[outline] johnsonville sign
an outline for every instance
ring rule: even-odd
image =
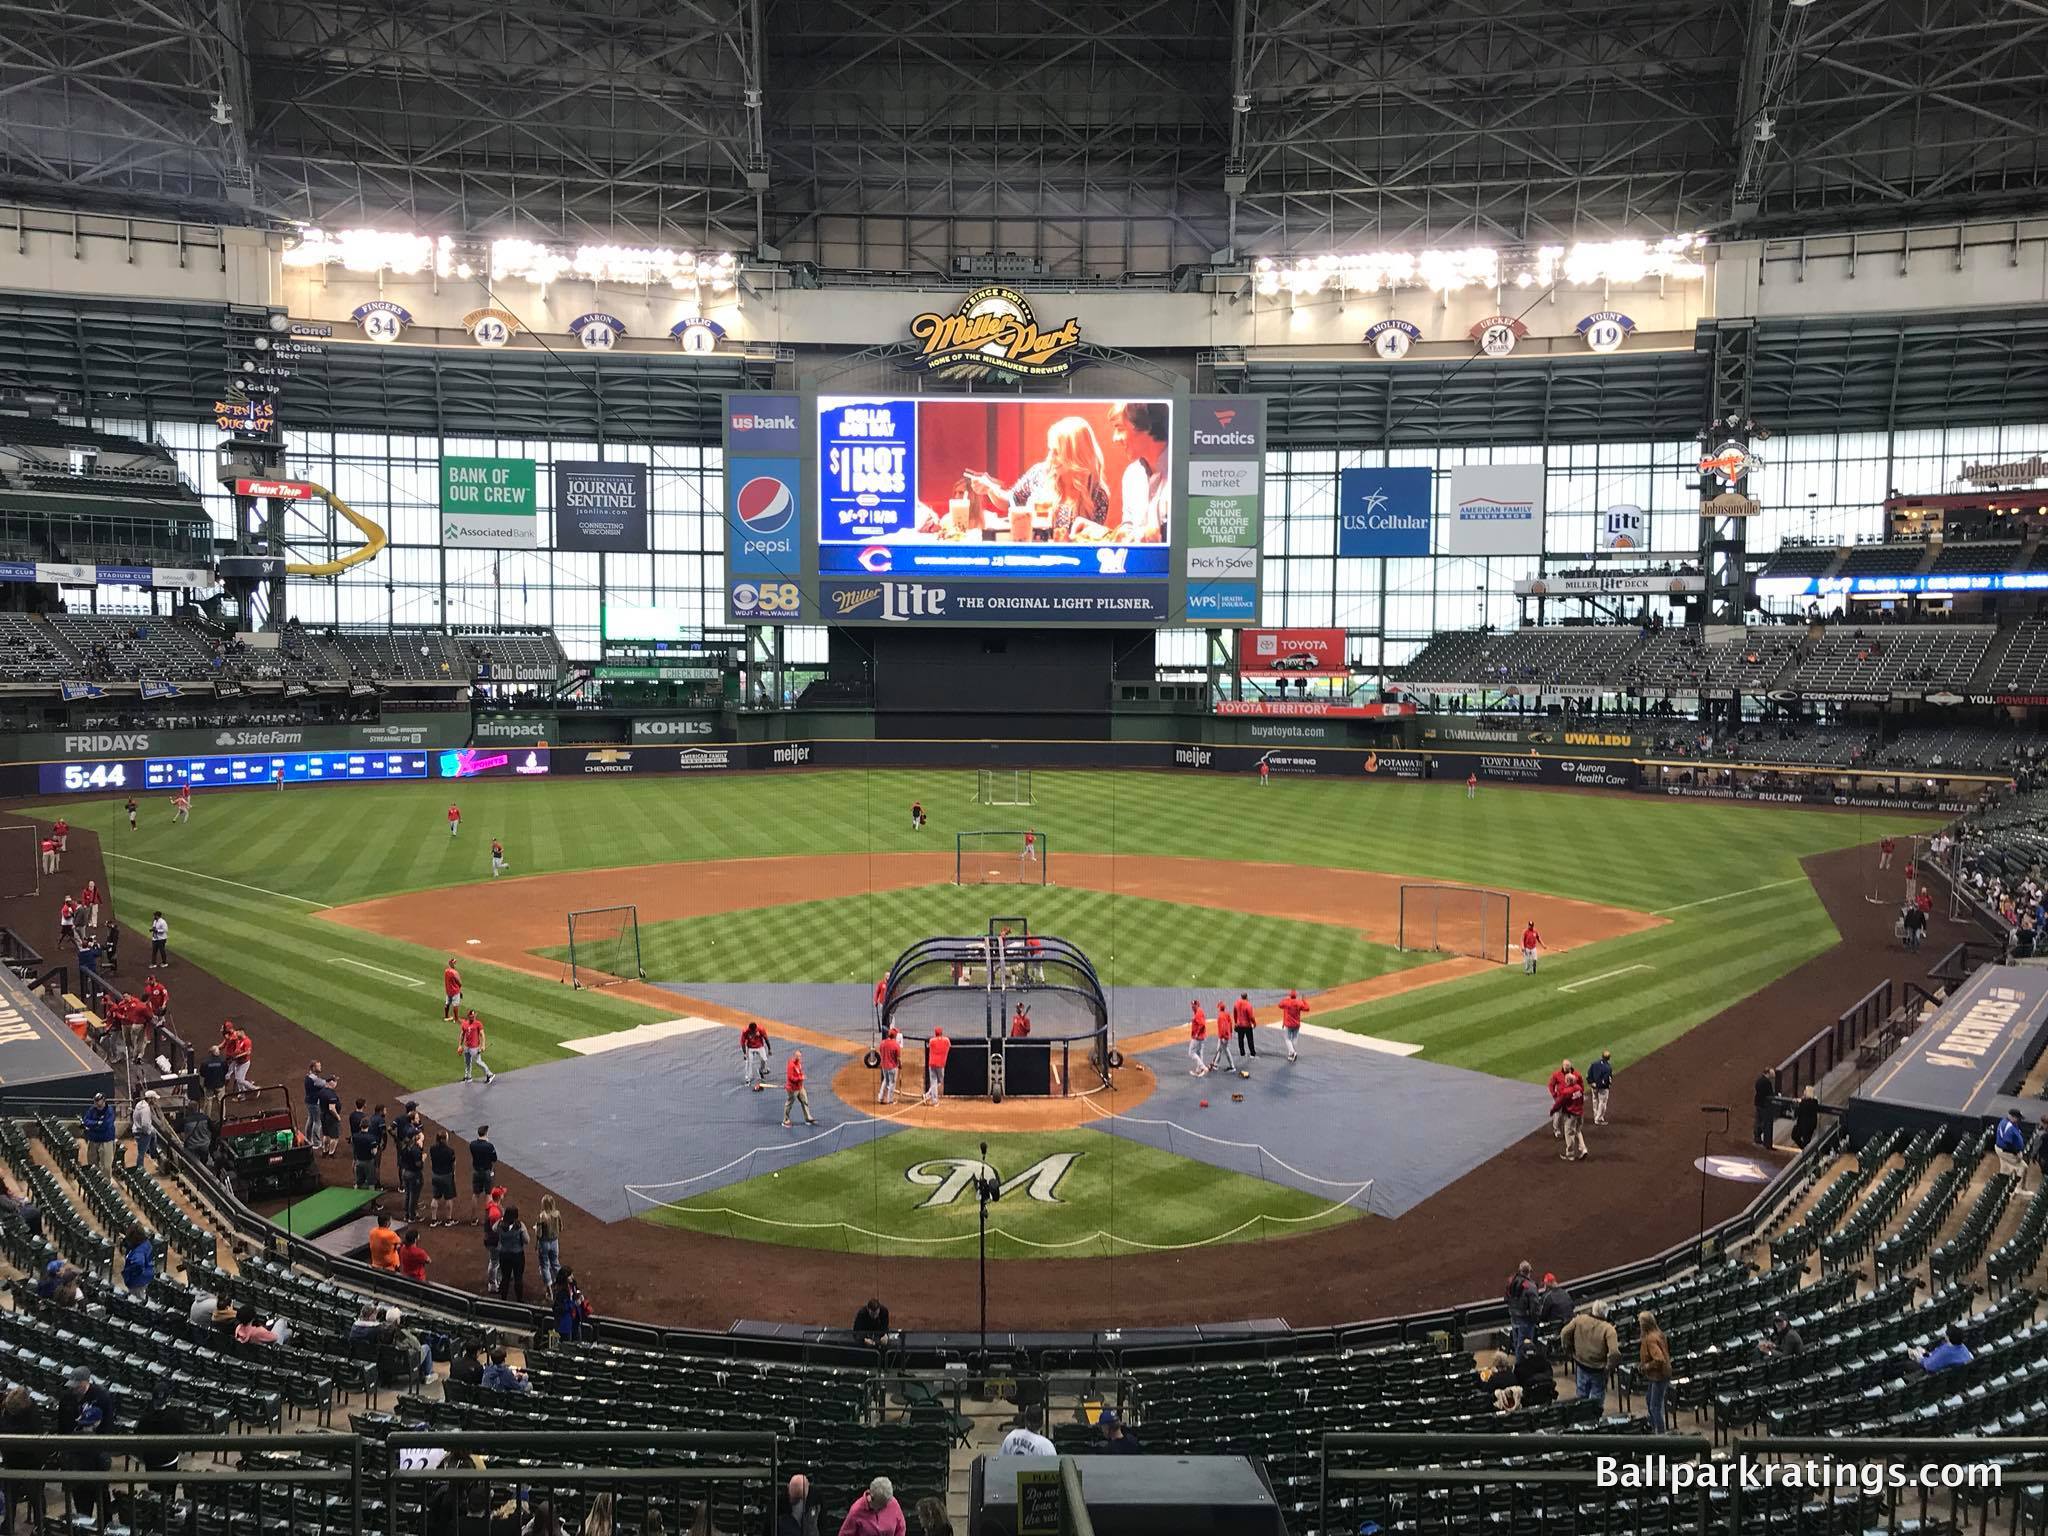
[[[910,323],[911,336],[922,345],[916,364],[938,379],[961,380],[1001,377],[1015,380],[1060,378],[1070,373],[1081,334],[1077,318],[1070,317],[1053,330],[1040,330],[1028,301],[1009,287],[990,286],[971,292],[953,314],[930,312],[918,314]]]

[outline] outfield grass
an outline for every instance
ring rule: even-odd
[[[1670,925],[1549,962],[1536,982],[1503,972],[1314,1020],[1424,1044],[1432,1058],[1513,1075],[1539,1075],[1553,1056],[1612,1046],[1622,1066],[1833,943],[1833,928],[1799,872],[1798,857],[1933,823],[1933,819],[1487,788],[1471,801],[1456,784],[1232,780],[1201,775],[1037,773],[1034,809],[994,812],[971,804],[969,773],[892,771],[555,782],[475,781],[454,788],[467,825],[459,843],[445,834],[446,783],[303,787],[198,796],[191,825],[171,825],[167,796],[148,799],[140,832],[128,833],[117,800],[61,802],[72,823],[101,833],[119,909],[132,922],[161,907],[172,922],[174,949],[410,1087],[448,1080],[457,1062],[439,1019],[439,954],[317,920],[319,906],[485,879],[489,838],[503,837],[516,873],[784,854],[951,848],[953,830],[1032,824],[1049,840],[1055,881],[1062,851],[1121,852],[1366,868],[1580,897],[1672,915]],[[491,1025],[493,1064],[501,1070],[562,1055],[560,1041],[645,1022],[645,1008],[476,964],[466,972],[471,996]],[[1564,994],[1556,986],[1635,964],[1646,967]],[[878,932],[862,977],[901,949]],[[932,825],[913,834],[905,814],[912,798],[922,798]],[[776,956],[778,978],[808,962]],[[1254,981],[1231,974],[1209,984],[1246,987]]]
[[[989,1256],[1014,1259],[1095,1257],[1211,1243],[1274,1239],[1358,1219],[1354,1208],[1092,1130],[989,1135],[990,1161],[1000,1179],[1011,1180],[1056,1154],[1076,1154],[1051,1192],[1056,1204],[1032,1197],[1027,1187],[1012,1188],[990,1212]],[[971,1257],[976,1253],[978,1206],[970,1187],[936,1210],[925,1203],[945,1193],[946,1170],[927,1166],[936,1160],[977,1159],[980,1137],[914,1129],[879,1138],[780,1174],[769,1174],[646,1213],[646,1219],[702,1232],[879,1256]]]
[[[1364,940],[1356,931],[1329,924],[1279,919],[1081,889],[1004,887],[1000,899],[1004,913],[1025,917],[1032,932],[1056,935],[1081,947],[1105,985],[1221,988],[1288,987],[1321,988],[1430,962],[1434,954],[1400,951]],[[832,982],[872,979],[912,939],[928,935],[985,933],[993,894],[985,888],[938,885],[642,925],[642,967],[650,978],[666,981],[757,981]],[[544,952],[565,959],[566,946]]]

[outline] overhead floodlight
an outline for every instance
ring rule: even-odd
[[[212,105],[211,119],[214,124],[224,126],[229,125],[232,120],[232,108],[224,97],[217,97]]]

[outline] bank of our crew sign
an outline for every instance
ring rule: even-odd
[[[446,456],[441,461],[440,525],[444,548],[537,548],[536,470],[534,460],[521,458]]]

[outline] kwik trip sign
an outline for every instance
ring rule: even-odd
[[[1050,330],[1041,329],[1027,300],[1008,287],[988,286],[971,292],[954,313],[922,312],[911,320],[911,336],[922,346],[915,362],[936,378],[951,380],[1060,378],[1069,374],[1080,338],[1079,321],[1072,316]]]

